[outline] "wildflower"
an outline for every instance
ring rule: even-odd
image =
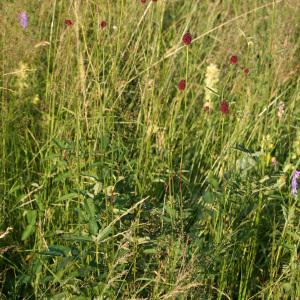
[[[190,45],[192,41],[192,37],[190,33],[188,32],[183,35],[182,42],[186,45]]]
[[[32,100],[32,104],[34,105],[38,105],[40,101],[38,94],[37,96],[36,94]]]
[[[141,0],[141,3],[144,4],[146,3],[146,0]]]
[[[237,64],[238,61],[238,57],[236,55],[232,55],[230,58],[230,64],[234,64],[233,65]]]
[[[298,188],[298,184],[297,180],[300,175],[300,171],[296,170],[293,173],[292,177],[292,181],[291,183],[292,187],[291,192],[293,196],[296,196],[298,191],[297,192]]]
[[[278,110],[277,115],[279,119],[282,119],[283,116],[285,111],[285,103],[282,101],[281,100],[278,106]]]
[[[211,63],[211,64],[207,66],[205,77],[205,87],[206,85],[205,92],[205,99],[207,102],[211,102],[214,94],[217,92],[217,87],[216,89],[217,84],[219,81],[219,76],[220,72],[216,64]]]
[[[21,62],[19,63],[19,67],[16,71],[15,70],[17,79],[16,84],[18,88],[19,92],[21,92],[26,88],[28,87],[28,82],[27,84],[28,76],[28,69],[29,71],[27,64]]]
[[[281,190],[286,184],[286,177],[283,175],[279,177],[277,181],[277,185]]]
[[[208,102],[204,104],[203,107],[204,111],[207,112],[209,111],[209,103]]]
[[[107,25],[107,22],[103,20],[102,22],[101,20],[100,26],[103,30]]]
[[[290,163],[286,163],[283,168],[283,172],[286,173],[294,169],[294,166]]]
[[[212,102],[206,102],[205,104],[204,102],[203,109],[205,112],[209,112],[213,110],[213,106]]]
[[[69,19],[67,19],[64,21],[65,25],[69,27],[73,25],[73,21]]]
[[[181,91],[185,90],[186,86],[186,80],[183,79],[179,81],[178,85],[178,89]]]
[[[276,157],[272,157],[271,160],[272,166],[275,167],[278,165],[278,161],[277,161]]]
[[[243,68],[243,71],[245,75],[248,75],[249,73],[249,69],[247,68]]]
[[[220,104],[220,111],[224,114],[228,114],[229,112],[229,103],[225,100],[223,100]]]
[[[26,12],[21,12],[18,17],[19,18],[19,22],[21,26],[25,29],[28,27],[28,17]]]
[[[300,130],[298,130],[296,134],[296,136],[293,143],[293,154],[295,157],[295,158],[300,155]]]

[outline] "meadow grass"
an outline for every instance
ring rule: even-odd
[[[160,0],[156,1],[125,0],[45,1],[1,0],[1,80],[0,257],[0,299],[11,299],[273,299],[300,299],[300,198],[291,194],[291,174],[299,167],[300,147],[300,4],[298,0],[267,1],[261,0]],[[181,39],[188,31],[193,41],[186,46]],[[28,15],[28,23],[19,19],[21,11]]]

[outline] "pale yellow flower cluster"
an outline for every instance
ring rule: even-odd
[[[212,63],[207,66],[204,84],[205,82],[205,101],[204,108],[207,110],[212,110],[213,108],[213,104],[212,99],[213,101],[213,97],[217,92],[217,85],[219,81],[220,71],[216,64]]]
[[[28,73],[27,75],[28,67],[28,66],[22,62],[19,63],[19,68],[15,72],[17,79],[16,85],[18,88],[19,92],[21,92],[28,86],[27,81]]]
[[[293,143],[293,150],[292,159],[295,159],[300,156],[300,130],[298,130],[297,133],[296,137]]]

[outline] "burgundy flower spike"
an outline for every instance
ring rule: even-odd
[[[185,90],[186,86],[186,80],[182,79],[184,80],[180,80],[178,84],[178,89],[181,91]]]
[[[182,42],[186,45],[190,45],[192,41],[192,37],[190,33],[188,32],[183,35]]]
[[[73,24],[72,20],[68,19],[67,19],[64,21],[65,25],[69,27],[73,25]]]
[[[102,22],[101,20],[100,26],[103,30],[107,25],[107,22],[103,20]]]
[[[220,104],[220,109],[221,113],[225,114],[225,115],[229,113],[229,103],[225,100],[223,100]]]
[[[238,57],[236,55],[232,55],[230,58],[230,64],[234,64],[233,65],[237,64],[238,61]]]

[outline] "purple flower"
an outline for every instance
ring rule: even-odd
[[[297,192],[298,187],[298,183],[297,180],[300,175],[300,171],[296,170],[293,172],[292,179],[292,183],[291,181],[292,188],[291,192],[293,196],[296,196],[298,191]]]
[[[25,29],[28,27],[28,17],[26,12],[21,12],[18,17],[19,18],[19,22],[21,26]]]

